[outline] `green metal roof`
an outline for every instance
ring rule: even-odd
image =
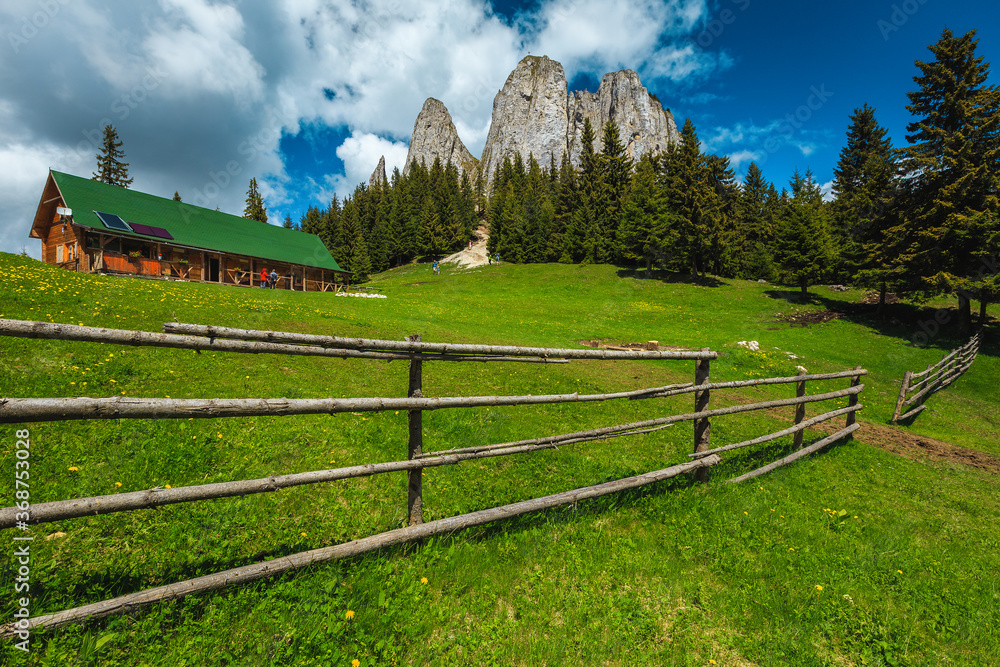
[[[94,211],[116,214],[126,221],[164,228],[174,237],[172,241],[160,240],[164,243],[344,272],[334,259],[318,236],[284,228],[92,180],[54,171],[50,171],[68,208],[72,209],[74,223],[107,233],[117,233],[124,237],[132,237],[155,242],[155,238],[135,233],[115,232],[105,227]]]

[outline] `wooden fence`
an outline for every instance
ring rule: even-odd
[[[972,365],[976,358],[981,344],[983,333],[981,329],[964,345],[948,353],[936,364],[930,365],[923,371],[917,372],[907,371],[904,376],[891,423],[897,423],[915,416],[927,407],[924,401],[933,394],[947,387],[965,373]],[[903,409],[916,403],[919,405],[903,413]],[[907,398],[907,393],[915,392],[913,396]]]
[[[0,335],[21,337],[260,354],[286,354],[376,359],[405,359],[409,361],[407,396],[402,398],[246,399],[92,398],[0,398],[0,423],[122,418],[168,419],[408,410],[409,435],[407,459],[334,469],[167,489],[156,489],[30,505],[29,524],[156,507],[171,504],[276,491],[288,487],[395,472],[407,472],[408,526],[338,545],[321,548],[142,591],[32,619],[29,627],[55,627],[121,613],[139,606],[272,576],[311,564],[358,555],[386,547],[649,484],[688,473],[705,482],[709,468],[721,462],[719,454],[793,435],[795,447],[801,447],[804,429],[846,414],[846,427],[779,460],[727,482],[734,483],[766,473],[847,436],[860,427],[854,420],[866,370],[859,367],[843,372],[710,383],[710,363],[718,354],[707,348],[695,351],[642,351],[558,349],[422,342],[417,335],[403,341],[371,340],[172,323],[164,324],[165,333],[129,331],[27,321],[0,320]],[[654,432],[683,421],[693,422],[694,450],[688,461],[638,476],[424,523],[422,469],[476,459],[522,454],[572,444]],[[694,382],[612,393],[511,396],[424,397],[422,391],[423,361],[566,363],[571,359],[630,360],[695,360]],[[432,409],[653,399],[694,393],[694,412],[526,440],[429,452],[423,450],[422,411]],[[747,441],[710,448],[711,419],[722,415],[795,407],[793,426]],[[796,397],[714,408],[708,407],[712,391],[778,384],[796,384]],[[806,382],[851,378],[849,388],[806,395]],[[848,405],[805,420],[805,404],[847,398]],[[15,527],[19,507],[0,508],[0,529]],[[13,635],[15,626],[0,625],[0,637]]]

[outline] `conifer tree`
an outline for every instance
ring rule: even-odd
[[[580,198],[576,170],[570,162],[567,153],[563,151],[555,195],[553,230],[549,238],[547,256],[550,261],[558,261],[564,263],[572,262],[572,254],[568,246],[567,237],[573,214],[579,206]]]
[[[291,214],[286,214],[285,218],[282,225],[286,229],[296,229],[295,225],[290,215]]]
[[[692,276],[697,276],[707,268],[711,248],[718,224],[718,205],[716,192],[710,178],[705,158],[701,152],[698,138],[693,123],[688,118],[683,127],[680,145],[671,144],[663,161],[664,179],[664,195],[668,206],[674,214],[677,227],[676,251],[680,264],[688,268]]]
[[[243,213],[243,217],[267,224],[267,212],[262,197],[259,193],[257,183],[255,178],[251,178],[247,195],[245,208]]]
[[[597,261],[606,262],[617,260],[616,235],[620,220],[623,201],[627,198],[631,175],[631,161],[619,137],[619,126],[610,119],[603,128],[602,149],[599,159],[601,175],[597,197],[594,208],[598,215],[598,224],[600,231],[600,247]]]
[[[178,191],[175,190],[175,192],[173,196],[173,201],[180,202],[182,202],[182,199]]]
[[[865,103],[863,107],[855,109],[850,118],[846,145],[841,151],[838,163],[834,170],[833,192],[836,198],[833,205],[835,224],[841,247],[842,268],[855,284],[878,287],[880,291],[879,310],[884,308],[886,292],[890,284],[896,285],[893,277],[898,270],[894,263],[887,232],[893,221],[893,202],[896,195],[898,176],[897,156],[885,129],[876,121],[874,108]]]
[[[581,162],[579,182],[580,186],[580,200],[579,205],[572,218],[572,222],[567,231],[567,242],[573,260],[588,263],[596,262],[603,246],[603,237],[598,226],[599,221],[596,212],[596,207],[599,200],[603,182],[599,159],[594,147],[595,134],[589,118],[585,118],[583,131],[581,137]]]
[[[914,79],[920,89],[910,93],[907,108],[916,119],[907,126],[909,147],[904,151],[904,168],[909,175],[907,196],[912,202],[901,225],[889,231],[899,249],[899,261],[906,275],[912,277],[911,288],[924,292],[956,291],[959,304],[959,328],[966,334],[971,327],[970,296],[998,272],[995,265],[990,268],[989,256],[995,251],[1000,169],[1000,90],[987,84],[990,65],[975,55],[978,41],[974,30],[957,38],[946,28],[937,43],[929,47],[935,59],[930,62],[915,62],[922,73]]]
[[[737,276],[742,278],[772,280],[774,276],[773,258],[771,249],[774,243],[775,219],[771,196],[775,189],[764,178],[762,172],[756,162],[750,162],[736,203],[734,224],[735,230],[734,252]]]
[[[111,124],[104,126],[104,134],[102,146],[96,156],[97,162],[97,171],[93,173],[92,180],[127,188],[131,185],[134,179],[129,176],[128,163],[123,162],[125,155],[116,130]]]
[[[779,279],[784,283],[800,287],[803,301],[807,296],[809,286],[823,279],[830,268],[832,251],[828,230],[829,226],[821,191],[808,170],[804,176],[796,170],[791,181],[792,197],[783,208],[775,250],[776,260],[779,266]]]
[[[644,263],[647,275],[651,278],[654,261],[660,259],[666,247],[671,244],[670,227],[667,221],[668,212],[665,208],[656,178],[658,168],[656,158],[648,154],[642,156],[636,166],[632,179],[629,195],[625,202],[617,235],[619,253],[622,257]]]

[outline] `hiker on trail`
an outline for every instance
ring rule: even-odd
[[[272,269],[269,275],[269,287],[272,289],[276,289],[276,284],[278,279],[278,275],[275,269]]]
[[[500,265],[501,261],[499,252],[498,251],[495,255],[495,259],[498,266]]]
[[[260,287],[266,289],[268,281],[268,276],[266,268],[262,267],[260,275]]]
[[[435,275],[439,275],[439,265],[437,260],[435,260],[432,265],[433,271]]]
[[[473,242],[470,238],[469,243],[469,249],[471,250],[473,246]]]
[[[487,256],[489,265],[492,265],[492,255],[488,253],[487,252]]]

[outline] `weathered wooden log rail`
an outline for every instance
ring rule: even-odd
[[[859,367],[843,372],[711,383],[709,366],[718,353],[710,350],[644,351],[560,349],[422,342],[417,335],[398,341],[321,336],[172,323],[164,324],[165,333],[130,331],[37,322],[0,320],[0,335],[31,338],[261,354],[280,354],[409,361],[407,397],[291,399],[182,399],[117,397],[51,398],[0,398],[0,423],[101,419],[160,419],[209,418],[266,415],[278,416],[406,410],[410,428],[407,459],[332,469],[167,489],[155,489],[31,505],[27,524],[33,524],[196,501],[274,492],[290,487],[398,472],[407,473],[408,527],[341,544],[131,594],[102,602],[31,619],[30,627],[56,627],[131,610],[138,606],[275,575],[305,565],[361,554],[384,547],[641,486],[689,472],[696,481],[708,481],[708,469],[722,461],[718,454],[792,435],[797,452],[728,482],[732,483],[763,474],[853,434],[865,370]],[[423,519],[423,469],[471,460],[530,453],[569,445],[656,432],[687,420],[694,424],[693,460],[652,473],[426,523]],[[630,360],[695,360],[695,382],[611,393],[508,396],[425,397],[422,392],[423,361],[453,361],[566,363],[571,359]],[[424,452],[422,411],[453,408],[659,399],[694,393],[694,412],[525,440]],[[710,448],[711,420],[718,416],[795,407],[794,426],[744,442]],[[796,397],[711,408],[709,403],[712,390],[745,388],[781,384],[796,384]],[[802,449],[802,433],[811,426],[846,414],[845,428]],[[848,405],[805,420],[805,404],[848,398]],[[806,382],[851,379],[849,388],[806,395]],[[0,508],[0,529],[14,527],[23,508]],[[0,637],[15,633],[14,624],[0,625]]]
[[[982,341],[983,332],[981,329],[964,345],[948,353],[936,364],[927,366],[924,371],[916,372],[906,371],[900,389],[891,423],[898,423],[917,415],[927,407],[924,402],[931,395],[949,386],[971,368],[978,354]],[[904,413],[904,409],[914,404],[918,404]],[[915,392],[912,397],[906,398],[910,392]]]

